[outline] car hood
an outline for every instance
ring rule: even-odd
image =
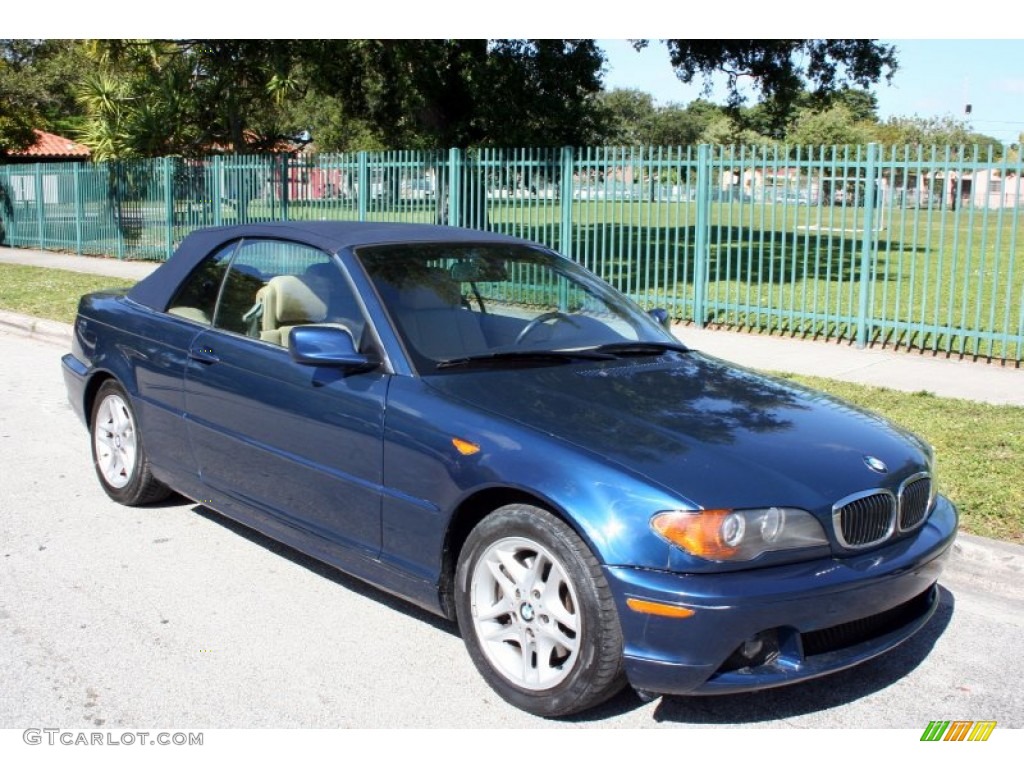
[[[884,420],[827,395],[731,365],[700,353],[670,353],[661,356],[552,366],[453,373],[429,377],[428,384],[449,396],[566,442],[653,481],[682,498],[705,508],[753,508],[772,505],[800,507],[826,515],[837,500],[864,489],[896,486],[910,474],[927,469],[926,445]],[[879,458],[888,468],[883,474],[868,467],[865,457]]]

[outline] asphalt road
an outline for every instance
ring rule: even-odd
[[[129,509],[108,501],[93,475],[87,433],[67,405],[59,364],[63,348],[0,332],[0,723],[0,727],[129,728],[560,727],[513,709],[492,693],[475,672],[454,627],[179,498],[155,508]],[[991,545],[968,539],[957,550],[946,575],[941,605],[935,620],[913,640],[882,658],[824,680],[758,694],[642,702],[630,692],[567,725],[607,727],[712,727],[738,724],[763,728],[924,728],[930,720],[996,720],[1001,728],[1024,728],[1024,690],[1019,681],[1019,657],[1024,628],[1024,574],[1020,547]]]

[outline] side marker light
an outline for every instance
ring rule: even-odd
[[[474,455],[481,450],[480,446],[474,443],[457,438],[452,438],[452,444],[461,455],[466,456]]]
[[[627,598],[627,606],[634,611],[652,615],[675,618],[687,618],[694,615],[695,611],[686,607],[651,601],[643,600],[636,598]]]

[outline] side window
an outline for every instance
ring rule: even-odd
[[[328,255],[314,248],[299,244],[273,240],[247,240],[239,247],[227,276],[214,323],[215,327],[282,346],[288,346],[291,329],[299,325],[316,324],[338,324],[349,330],[358,344],[365,324],[354,296],[339,268]]]
[[[212,321],[221,284],[228,267],[232,254],[238,244],[237,240],[222,247],[202,261],[182,285],[167,309],[168,313],[173,314],[198,322],[209,325]]]

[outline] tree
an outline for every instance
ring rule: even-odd
[[[93,122],[91,139],[113,133],[101,124],[114,113],[96,109],[108,97],[116,97],[122,142],[117,152],[132,154],[196,154],[216,145],[255,152],[272,148],[283,137],[315,126],[322,134],[321,148],[344,149],[379,146],[413,148],[553,145],[594,141],[599,132],[593,96],[599,92],[602,55],[591,40],[176,40],[113,40],[91,42],[95,73],[106,78],[111,88],[99,89],[87,81],[82,98]],[[149,131],[163,123],[164,137]]]
[[[78,75],[84,68],[84,48],[80,42],[71,40],[20,40],[0,39],[0,152],[28,147],[36,140],[32,129],[48,130],[67,136],[75,131],[81,114],[74,97],[74,83]]]
[[[553,40],[416,39],[410,40],[92,40],[93,76],[84,84],[81,103],[89,109],[92,139],[126,155],[201,154],[216,146],[242,151],[270,150],[283,137],[312,127],[320,149],[583,145],[593,143],[690,143],[711,125],[714,115],[677,107],[655,108],[648,95],[635,92],[598,98],[604,56],[593,40]],[[848,85],[872,84],[895,66],[894,50],[868,40],[709,41],[665,40],[670,59],[684,81],[725,71],[732,89],[733,121],[740,131],[757,130],[779,138],[793,117],[791,108],[808,83],[821,98],[841,92]],[[748,124],[739,108],[741,99],[738,84],[748,74],[768,106],[746,116],[767,126]],[[96,88],[100,76],[107,79],[104,88]]]
[[[832,92],[816,93],[805,90],[794,97],[783,100],[769,98],[749,107],[729,108],[737,122],[748,129],[775,140],[793,141],[792,132],[794,124],[799,120],[806,120],[809,115],[823,113],[837,106],[842,107],[844,119],[856,123],[877,123],[877,99],[871,92],[855,88],[843,87]]]
[[[603,56],[592,40],[391,40],[309,41],[301,52],[312,92],[335,93],[349,116],[372,128],[383,146],[428,149],[492,147],[545,147],[594,143],[600,135],[600,114],[595,97],[600,91]],[[473,185],[470,192],[460,198],[464,207],[463,220],[473,211],[486,212],[484,185]],[[446,165],[438,165],[437,219],[443,223],[448,215]],[[385,179],[386,188],[398,181]]]
[[[807,109],[801,110],[786,135],[787,143],[812,146],[834,146],[867,144],[872,140],[873,124],[858,121],[851,110],[844,104],[839,103],[821,111]]]
[[[875,127],[875,140],[887,146],[900,147],[921,147],[927,150],[933,147],[952,147],[952,157],[970,159],[973,155],[973,146],[979,146],[979,159],[987,159],[990,147],[992,151],[993,159],[1002,159],[1004,151],[1002,143],[996,138],[974,132],[967,121],[947,115],[942,117],[894,117]],[[963,155],[959,148],[964,148],[967,152]]]
[[[1016,163],[1020,163],[1022,157],[1021,150],[1024,145],[1024,132],[1019,133],[1017,142],[1011,143],[1007,149],[1004,158],[1005,162]]]
[[[846,108],[855,122],[862,123],[878,123],[878,99],[873,93],[867,90],[856,88],[843,88],[828,96],[826,102],[823,106],[838,105]]]
[[[730,114],[724,113],[710,121],[700,137],[700,142],[717,145],[725,145],[748,146],[756,145],[765,146],[774,143],[773,139],[744,126]]]
[[[25,93],[11,85],[10,64],[0,58],[0,154],[10,150],[19,150],[31,145],[34,141],[33,128],[40,123],[39,115],[31,101]]]
[[[687,146],[697,144],[711,123],[723,115],[721,108],[707,101],[697,100],[686,106],[675,104],[655,106],[652,95],[634,89],[617,89],[600,94],[598,98],[600,133],[600,142],[608,145],[623,146]]]
[[[646,130],[644,143],[654,146],[688,146],[698,144],[713,122],[721,118],[724,114],[721,108],[704,100],[695,100],[685,107],[673,104],[657,109],[649,122]]]
[[[593,97],[600,91],[603,56],[592,40],[390,40],[308,41],[300,54],[308,68],[311,89],[323,93],[334,93],[341,99],[348,114],[375,128],[382,143],[390,147],[429,148],[484,146],[552,146],[589,143],[597,136],[598,114]]]
[[[342,99],[334,94],[307,89],[300,98],[286,101],[281,107],[281,121],[286,133],[295,133],[301,130],[308,130],[314,138],[315,147],[318,152],[380,151],[387,149],[372,126],[365,121],[351,116]]]
[[[302,129],[312,129],[320,149],[481,147],[582,145],[596,143],[689,144],[709,129],[721,110],[674,106],[656,108],[648,95],[630,91],[599,97],[604,56],[593,40],[482,40],[108,40],[74,44],[91,53],[89,75],[66,78],[79,84],[77,109],[87,111],[86,141],[100,148],[100,156],[196,155],[217,147],[239,151],[265,151]],[[731,87],[731,121],[728,133],[758,132],[780,139],[805,99],[842,98],[856,115],[873,109],[870,95],[844,91],[850,85],[868,85],[890,74],[896,63],[893,48],[863,40],[665,40],[668,55],[684,81],[725,72]],[[741,110],[740,80],[748,75],[765,102],[753,110]],[[18,130],[8,114],[9,132]]]
[[[729,94],[727,105],[736,111],[746,101],[740,87],[741,81],[749,83],[765,103],[773,107],[768,111],[772,128],[780,132],[789,121],[788,109],[808,88],[815,98],[824,98],[851,85],[867,87],[884,78],[890,80],[897,67],[896,49],[873,40],[855,39],[807,40],[703,40],[663,39],[676,74],[683,82],[690,83],[699,77],[709,93],[715,74],[724,73]],[[639,49],[649,44],[645,39],[633,43]]]
[[[601,112],[600,117],[602,143],[612,146],[632,146],[646,143],[646,133],[656,114],[653,97],[649,94],[636,89],[615,89],[601,93],[597,98],[598,106]]]
[[[94,149],[96,159],[168,155],[202,155],[218,148],[242,152],[267,150],[281,140],[280,107],[298,88],[291,77],[295,44],[289,41],[217,40],[92,40],[87,46],[94,66],[79,88],[79,99],[88,113],[82,141]]]
[[[896,48],[865,39],[797,40],[690,40],[671,39],[664,41],[677,76],[688,84],[700,74],[708,86],[715,72],[726,74],[731,104],[741,104],[744,99],[739,90],[740,78],[746,77],[763,96],[782,102],[795,100],[810,83],[812,93],[820,95],[831,93],[852,83],[864,87],[870,86],[883,77],[889,80],[897,67]],[[637,41],[636,47],[643,47],[647,41]]]

